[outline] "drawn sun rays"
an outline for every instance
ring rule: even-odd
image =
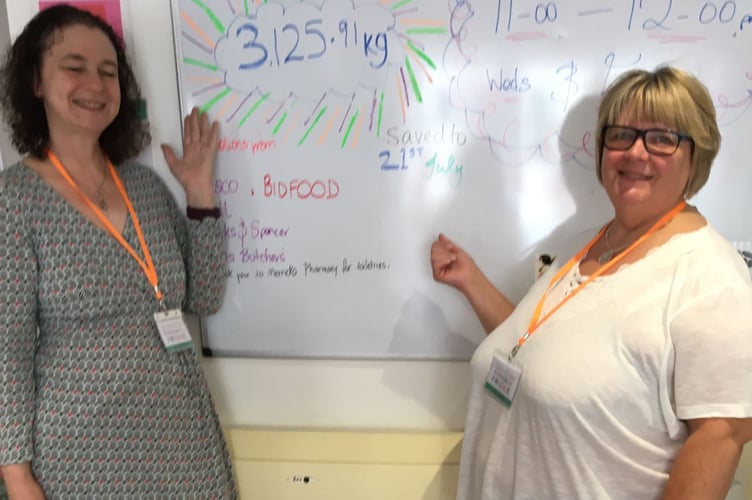
[[[211,112],[213,117],[239,129],[252,123],[280,142],[294,141],[298,145],[315,141],[319,144],[334,140],[341,148],[357,146],[359,138],[365,133],[381,136],[384,117],[399,117],[405,124],[410,108],[423,103],[425,85],[432,85],[438,68],[428,49],[432,42],[449,34],[445,21],[420,17],[417,0],[374,0],[374,4],[393,17],[393,27],[388,30],[389,42],[401,45],[403,57],[399,63],[386,64],[379,70],[389,72],[380,88],[367,88],[357,84],[344,96],[330,89],[324,91],[315,99],[303,99],[293,91],[272,89],[241,91],[227,83],[227,70],[218,64],[215,52],[220,39],[227,36],[229,26],[240,16],[251,18],[259,7],[271,2],[263,0],[189,0],[190,5],[182,7],[179,12],[181,30],[183,82],[190,89],[185,89],[202,110]],[[443,47],[444,40],[440,40],[437,45]]]

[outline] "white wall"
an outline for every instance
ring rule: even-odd
[[[13,147],[11,143],[10,137],[6,127],[2,126],[0,129],[0,170],[5,165],[9,165],[18,160],[19,156]],[[0,4],[0,53],[4,57],[9,46],[10,40],[7,9],[4,0]]]

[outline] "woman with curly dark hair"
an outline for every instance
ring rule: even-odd
[[[10,49],[0,79],[2,83],[0,97],[5,118],[11,129],[14,145],[20,151],[41,159],[46,157],[50,139],[50,133],[45,112],[45,102],[33,91],[39,82],[44,54],[62,37],[61,29],[74,24],[102,31],[114,49],[119,91],[119,111],[112,122],[102,133],[99,139],[99,146],[115,165],[136,155],[149,144],[150,138],[145,125],[139,115],[140,90],[126,56],[122,42],[107,23],[88,12],[65,6],[59,6],[32,20]]]
[[[43,10],[29,22],[9,51],[1,75],[0,99],[16,148],[27,157],[0,172],[0,407],[0,463],[10,499],[77,498],[236,498],[236,490],[226,445],[181,312],[211,314],[221,306],[225,266],[222,229],[213,193],[214,158],[218,143],[218,126],[196,109],[185,118],[182,157],[166,145],[162,147],[168,167],[186,193],[188,216],[181,214],[170,192],[154,172],[130,160],[151,140],[138,112],[140,93],[119,38],[104,21],[85,11],[62,5]]]

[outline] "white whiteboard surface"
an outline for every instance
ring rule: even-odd
[[[752,229],[743,214],[752,176],[746,154],[752,97],[752,1],[595,1],[541,2],[525,1],[329,0],[324,2],[220,0],[172,0],[182,112],[199,105],[222,124],[217,189],[224,213],[230,273],[223,310],[206,320],[205,344],[217,355],[358,358],[467,359],[484,333],[459,294],[432,281],[428,259],[430,242],[442,231],[467,248],[495,283],[513,299],[520,298],[532,282],[535,257],[540,253],[569,253],[591,230],[609,219],[612,211],[593,174],[594,124],[598,98],[605,86],[624,70],[673,63],[699,76],[715,97],[724,143],[709,183],[695,201],[714,225],[730,239],[749,240]]]

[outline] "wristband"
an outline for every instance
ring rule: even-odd
[[[187,206],[186,210],[188,219],[195,220],[202,220],[209,217],[216,219],[220,217],[221,212],[219,207],[209,208],[198,208]]]

